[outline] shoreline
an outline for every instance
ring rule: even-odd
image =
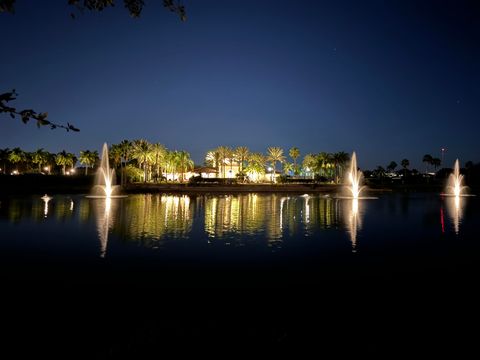
[[[152,183],[134,183],[126,186],[120,190],[120,194],[159,193],[186,194],[226,194],[259,193],[271,194],[275,193],[294,194],[338,194],[344,192],[346,185],[342,184],[198,184],[162,183],[158,184]],[[36,194],[89,194],[93,188],[94,176],[85,177],[81,176],[70,177],[52,176],[0,176],[0,196],[8,196]],[[441,193],[446,186],[438,183],[422,184],[377,184],[367,183],[363,192],[364,196],[382,193],[394,193],[436,192]],[[472,194],[478,194],[479,188],[474,186],[468,191]]]

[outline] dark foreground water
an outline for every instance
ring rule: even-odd
[[[480,238],[477,230],[480,225],[480,201],[476,198],[443,198],[436,194],[387,194],[373,200],[344,200],[318,195],[289,196],[283,195],[184,196],[147,194],[109,201],[88,199],[78,195],[54,195],[47,203],[38,196],[0,199],[0,252],[2,293],[2,345],[18,355],[59,355],[68,358],[78,355],[90,358],[166,356],[166,352],[208,354],[220,352],[226,358],[244,351],[254,357],[259,348],[270,353],[292,351],[297,355],[330,356],[377,354],[387,358],[399,356],[469,355],[477,353],[479,310]]]

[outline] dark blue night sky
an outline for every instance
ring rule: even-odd
[[[254,151],[265,151],[268,146],[299,147],[303,155],[309,152],[357,151],[360,168],[369,168],[408,158],[413,167],[422,168],[421,159],[426,152],[441,158],[440,149],[446,147],[445,165],[450,167],[455,159],[480,161],[480,11],[475,1],[268,1],[185,0],[188,20],[182,23],[177,16],[163,9],[160,1],[149,0],[140,19],[132,19],[121,4],[100,13],[86,13],[72,21],[66,0],[48,1],[49,9],[39,7],[45,2],[18,0],[15,14],[0,14],[1,47],[0,92],[16,89],[19,94],[15,106],[49,112],[49,120],[61,123],[71,122],[82,130],[78,134],[23,124],[4,115],[0,119],[0,148],[19,146],[29,151],[42,147],[52,152],[100,149],[103,142],[113,143],[140,138],[163,143],[170,149],[187,149],[197,163],[203,162],[205,151],[220,145],[245,145]]]

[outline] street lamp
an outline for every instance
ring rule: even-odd
[[[445,148],[441,148],[441,158],[442,166],[444,166],[444,153],[445,153],[447,149]]]

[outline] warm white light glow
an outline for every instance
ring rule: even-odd
[[[358,171],[355,152],[353,152],[350,167],[350,171],[348,175],[348,179],[351,186],[349,189],[351,192],[352,196],[354,199],[358,199],[362,188],[360,185],[362,177],[363,176],[361,171]]]

